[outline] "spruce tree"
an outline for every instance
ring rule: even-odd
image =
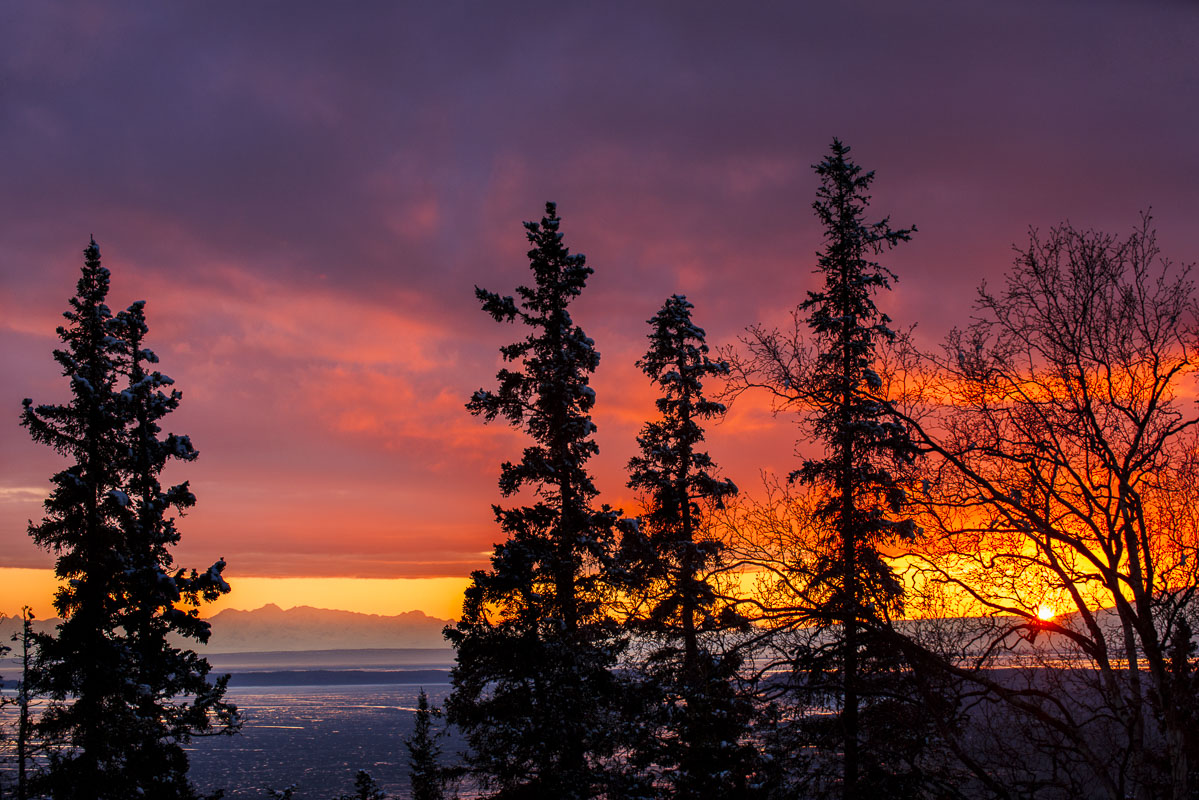
[[[530,330],[526,338],[501,348],[503,359],[517,366],[499,370],[497,389],[476,391],[466,408],[489,422],[499,417],[526,431],[532,440],[517,463],[503,463],[498,485],[505,496],[527,488],[533,505],[493,509],[507,540],[495,546],[490,569],[473,572],[459,623],[445,633],[458,652],[447,716],[467,735],[471,771],[493,797],[592,798],[604,792],[606,759],[613,746],[612,709],[617,691],[611,667],[619,649],[604,604],[605,566],[609,559],[617,513],[591,506],[597,491],[585,466],[597,450],[590,413],[596,398],[587,381],[600,360],[593,343],[572,320],[568,306],[581,293],[592,270],[564,246],[554,203],[548,203],[542,221],[525,223],[534,285],[517,287],[518,299],[475,288],[484,310],[498,322],[518,321]]]
[[[27,606],[23,606],[21,613],[22,625],[20,633],[13,636],[13,641],[19,641],[21,646],[21,677],[16,689],[18,709],[16,752],[17,766],[17,780],[16,795],[19,800],[29,800],[30,770],[31,758],[37,749],[31,739],[33,719],[31,713],[32,695],[30,681],[33,655],[33,645],[32,610]]]
[[[120,753],[110,746],[108,731],[112,701],[125,689],[121,643],[115,639],[118,582],[121,571],[119,513],[125,501],[118,466],[123,455],[124,411],[117,392],[119,340],[112,336],[112,314],[105,302],[109,287],[109,271],[101,266],[99,249],[93,241],[85,251],[85,263],[66,317],[68,325],[56,329],[66,347],[54,351],[54,357],[70,381],[72,398],[69,404],[35,406],[26,398],[21,422],[36,441],[49,445],[76,462],[51,478],[56,487],[45,502],[46,517],[28,530],[37,544],[56,553],[56,575],[66,582],[56,591],[55,606],[62,619],[57,638],[40,638],[35,669],[36,683],[53,702],[38,721],[42,737],[68,745],[68,749],[51,751],[51,789],[56,796],[69,797],[75,785],[79,796],[107,783],[111,771],[119,770]]]
[[[334,800],[386,800],[386,796],[369,772],[360,769],[355,775],[355,790],[353,794],[345,795],[340,795]],[[291,797],[285,789],[283,797]]]
[[[692,303],[674,294],[651,320],[650,348],[638,365],[657,385],[662,395],[655,401],[661,420],[646,423],[637,440],[642,454],[629,460],[630,487],[643,493],[645,509],[638,532],[625,536],[622,550],[631,584],[627,590],[634,604],[629,623],[654,645],[645,663],[648,722],[636,757],[652,764],[673,797],[690,798],[743,796],[752,766],[752,749],[745,743],[750,707],[735,687],[740,660],[735,652],[721,653],[707,646],[702,637],[727,629],[737,621],[729,608],[720,609],[710,570],[719,560],[723,544],[710,533],[709,510],[737,490],[733,482],[715,477],[715,463],[700,447],[705,437],[701,423],[722,416],[726,407],[704,395],[703,380],[728,374],[727,363],[710,359],[704,331],[691,321]]]
[[[41,738],[54,745],[40,788],[56,798],[195,797],[186,777],[187,760],[181,745],[194,733],[209,731],[214,717],[225,728],[234,723],[234,709],[221,701],[225,683],[209,684],[207,663],[192,652],[169,646],[168,633],[205,641],[209,630],[193,607],[229,589],[221,577],[222,561],[202,574],[171,569],[168,547],[179,539],[167,512],[194,504],[186,484],[162,491],[156,477],[169,458],[191,459],[196,456],[187,437],[158,438],[158,421],[178,405],[178,391],[166,396],[160,389],[171,381],[156,372],[146,374],[143,364],[157,360],[142,345],[145,326],[140,303],[114,319],[106,303],[110,280],[94,240],[86,250],[83,270],[59,335],[65,346],[53,353],[70,383],[72,398],[67,405],[37,405],[25,399],[22,421],[35,441],[49,445],[75,462],[52,478],[55,488],[45,502],[46,518],[29,529],[34,542],[56,554],[56,573],[62,582],[54,601],[62,621],[55,636],[38,636],[32,683],[50,702],[36,725]]]
[[[874,172],[865,172],[849,158],[849,148],[834,138],[830,154],[814,168],[822,181],[813,207],[824,229],[824,247],[818,255],[818,272],[825,282],[801,304],[818,349],[808,394],[812,403],[815,434],[825,443],[825,456],[807,461],[791,476],[824,492],[816,513],[828,528],[829,545],[815,571],[812,593],[823,601],[812,613],[812,622],[828,628],[839,641],[832,649],[819,648],[808,656],[806,667],[818,693],[829,689],[818,684],[830,675],[838,675],[841,704],[838,720],[843,762],[842,794],[845,798],[888,795],[883,783],[895,784],[879,761],[881,748],[871,747],[871,763],[863,765],[861,705],[864,697],[882,706],[885,690],[873,691],[862,666],[883,674],[898,668],[898,656],[865,631],[878,629],[887,614],[902,607],[902,587],[879,551],[885,541],[915,536],[914,522],[898,517],[905,495],[897,476],[917,455],[906,428],[890,414],[877,364],[878,347],[896,338],[887,315],[880,311],[872,298],[877,291],[889,288],[895,274],[870,258],[909,239],[915,228],[893,230],[886,219],[871,223],[864,221]],[[878,780],[860,785],[863,774],[878,775]]]
[[[446,770],[440,763],[441,750],[438,740],[442,733],[434,729],[433,720],[441,715],[439,709],[429,707],[427,693],[422,688],[419,693],[413,734],[404,741],[408,752],[409,770],[412,800],[442,800],[447,777]]]
[[[161,433],[160,420],[177,408],[182,396],[169,377],[147,366],[159,362],[154,352],[143,345],[147,328],[142,300],[117,315],[115,330],[122,341],[128,386],[120,395],[128,417],[126,475],[127,504],[121,519],[125,551],[124,592],[118,618],[130,656],[130,665],[139,691],[131,703],[138,725],[130,731],[128,769],[140,786],[153,786],[156,797],[191,797],[193,793],[186,779],[187,758],[182,746],[194,735],[235,730],[237,722],[236,708],[224,700],[228,676],[209,681],[210,665],[193,650],[174,646],[171,637],[207,643],[211,625],[199,617],[199,606],[231,590],[221,575],[226,563],[221,559],[204,572],[175,568],[170,548],[181,539],[170,510],[182,513],[197,502],[186,481],[164,489],[157,478],[170,460],[193,461],[198,456],[188,436]]]

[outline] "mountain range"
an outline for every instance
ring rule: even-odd
[[[260,608],[248,611],[228,609],[211,616],[212,635],[207,646],[196,646],[194,642],[177,642],[205,655],[251,653],[274,653],[346,650],[449,650],[441,632],[452,621],[429,616],[418,610],[390,616],[299,606],[285,610],[272,603]],[[909,635],[924,639],[932,631],[965,641],[973,641],[998,621],[990,619],[953,618],[942,620],[915,620],[901,623]],[[21,617],[0,615],[0,645],[12,646],[8,662],[18,655],[19,644],[11,640],[21,629]],[[1046,632],[1034,641],[1012,640],[1009,645],[1019,652],[1045,648],[1053,650],[1059,635]],[[1114,611],[1106,609],[1096,613],[1098,622],[1106,631],[1119,623]],[[34,620],[35,630],[53,634],[59,619],[51,618]],[[1081,625],[1075,614],[1063,614],[1053,621],[1067,628],[1080,629]]]
[[[212,635],[207,646],[198,650],[203,653],[227,653],[269,651],[296,651],[398,648],[449,648],[441,632],[452,621],[429,616],[418,610],[390,616],[298,606],[285,610],[272,603],[251,611],[227,609],[211,617]]]
[[[211,617],[212,635],[207,646],[188,645],[202,654],[276,651],[281,652],[368,649],[447,649],[448,645],[442,636],[442,629],[452,621],[429,616],[420,611],[412,611],[393,616],[377,615],[300,606],[284,610],[273,603],[250,611],[226,609]],[[7,644],[21,629],[21,617],[0,615],[0,644]],[[38,631],[53,633],[59,619],[36,619],[33,626]]]

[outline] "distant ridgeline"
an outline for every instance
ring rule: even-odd
[[[208,645],[197,649],[206,655],[273,652],[307,653],[328,650],[449,650],[441,630],[451,622],[414,611],[392,616],[367,614],[302,606],[284,610],[273,603],[251,611],[227,609],[210,618],[213,633]],[[941,627],[963,629],[962,636],[977,636],[978,628],[995,623],[971,616],[942,620],[908,621],[900,625],[912,628]],[[21,618],[0,613],[0,645],[11,642],[21,629]],[[1036,642],[1022,642],[1011,656],[1038,650],[1052,650],[1060,635],[1047,632]],[[57,617],[33,620],[34,631],[52,634],[60,621]],[[1106,609],[1096,613],[1104,629],[1118,624],[1114,610]],[[1082,625],[1076,614],[1062,614],[1055,620],[1061,626],[1072,629]],[[0,674],[11,682],[15,677],[11,665],[5,664]],[[13,651],[2,662],[15,662]]]
[[[267,651],[301,651],[347,649],[412,648],[448,648],[441,631],[450,621],[431,617],[418,610],[392,616],[383,616],[302,606],[284,610],[272,603],[252,611],[225,610],[211,617],[212,635],[207,646],[198,650],[207,654]]]
[[[209,654],[254,652],[377,649],[447,649],[448,645],[442,637],[441,631],[450,621],[431,617],[417,610],[393,616],[372,615],[345,611],[300,607],[283,610],[272,603],[252,611],[227,609],[211,617],[212,635],[207,646],[193,646],[199,653]],[[21,629],[21,617],[0,614],[0,644],[8,644]],[[33,626],[36,631],[53,634],[60,620],[56,618],[34,619]],[[0,673],[11,681],[15,677],[10,668]]]
[[[14,637],[19,636],[22,630],[22,620],[19,614],[10,616],[0,613],[0,645],[12,647],[13,651],[8,654],[10,658],[15,655],[15,651],[19,648],[19,643],[15,642]],[[34,619],[31,624],[34,632],[40,633],[53,634],[60,621],[57,617],[47,619]]]

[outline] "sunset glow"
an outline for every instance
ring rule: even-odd
[[[513,338],[479,312],[474,285],[510,292],[529,277],[521,222],[558,200],[567,240],[596,270],[573,315],[603,356],[594,380],[599,501],[632,509],[625,470],[641,424],[655,414],[652,388],[634,364],[645,351],[646,321],[669,293],[686,293],[711,344],[735,348],[747,325],[784,326],[809,289],[821,232],[810,211],[816,180],[810,168],[836,134],[878,175],[873,202],[919,233],[888,262],[899,280],[882,302],[893,321],[930,349],[969,318],[978,284],[1001,280],[1028,228],[1063,221],[1122,230],[1151,206],[1164,250],[1190,262],[1199,251],[1197,105],[1176,103],[1199,83],[1192,47],[1199,24],[1186,4],[1085,14],[1067,5],[937,3],[935,26],[897,5],[873,1],[850,8],[773,5],[736,12],[706,8],[561,6],[542,16],[499,4],[458,11],[402,5],[357,16],[306,4],[283,16],[274,8],[241,8],[231,27],[201,6],[87,8],[35,3],[2,36],[6,111],[3,188],[0,357],[7,390],[0,402],[0,612],[14,614],[24,602],[47,615],[54,555],[35,548],[26,533],[63,461],[15,424],[22,398],[59,403],[68,389],[50,354],[91,233],[111,270],[113,310],[145,298],[151,346],[185,397],[169,426],[192,437],[200,459],[168,469],[169,480],[188,480],[199,502],[181,521],[177,564],[203,568],[222,556],[229,563],[229,607],[308,604],[386,614],[418,608],[438,617],[455,615],[470,571],[484,566],[496,540],[497,470],[529,444],[519,432],[469,417],[463,403],[502,366],[497,348]],[[746,394],[706,436],[712,457],[747,496],[761,496],[761,474],[788,474],[806,451],[790,416],[773,416],[767,398]],[[854,66],[825,78],[844,55],[826,31],[853,30]],[[1121,43],[1101,58],[1080,59],[1079,40]]]
[[[267,577],[227,575],[235,590],[213,603],[204,606],[203,615],[211,616],[225,609],[253,610],[271,603],[285,609],[297,606],[308,606],[378,615],[396,615],[417,609],[440,619],[456,619],[461,610],[462,594],[468,582],[465,577],[417,578],[310,577]],[[44,619],[56,616],[52,603],[57,582],[51,569],[0,568],[0,584],[4,597],[29,606],[36,618]],[[20,609],[17,605],[12,611],[0,606],[0,613],[11,614]]]
[[[0,18],[0,601],[0,796],[28,798],[466,798],[852,800],[898,797],[1199,797],[1199,272],[1199,2],[858,0],[846,3],[406,2],[44,0],[6,3]]]

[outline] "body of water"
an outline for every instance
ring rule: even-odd
[[[232,674],[227,699],[239,707],[243,728],[235,735],[194,738],[187,747],[192,781],[205,794],[222,788],[227,798],[269,798],[269,790],[296,785],[295,800],[328,800],[352,793],[357,770],[368,770],[391,799],[409,797],[408,762],[404,739],[413,733],[418,693],[424,687],[431,705],[441,706],[449,692],[448,677],[453,655],[451,650],[383,650],[221,654],[208,655],[215,675]],[[3,694],[11,699],[19,667],[8,658],[0,666],[6,679]],[[440,742],[448,761],[461,747],[459,739],[447,737]],[[7,723],[15,724],[16,705],[6,705]],[[8,769],[10,759],[3,759],[0,769]]]
[[[242,712],[243,728],[238,735],[194,739],[189,749],[192,780],[205,792],[223,787],[228,798],[268,798],[267,789],[297,785],[296,800],[326,800],[352,792],[354,777],[360,768],[369,771],[389,796],[408,797],[407,752],[403,740],[412,733],[419,685],[388,684],[384,685],[260,686],[229,689],[228,697]],[[424,684],[431,704],[441,705],[449,691],[448,684]],[[450,755],[459,744],[442,739],[443,750]]]

